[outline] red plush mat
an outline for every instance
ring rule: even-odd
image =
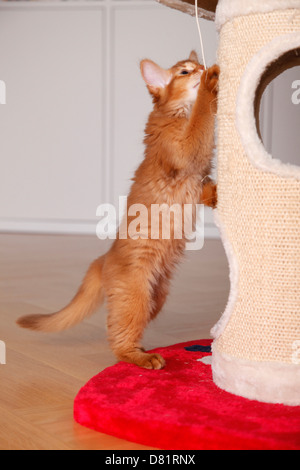
[[[211,344],[211,340],[199,340],[154,350],[163,355],[167,364],[165,369],[156,371],[141,369],[136,366],[120,362],[112,367],[108,368],[92,379],[81,390],[75,400],[74,415],[77,422],[89,428],[124,439],[149,446],[167,450],[232,449],[300,449],[300,407],[266,404],[249,400],[224,392],[213,383],[212,378],[211,366],[197,360],[210,355],[210,352],[201,352],[196,345],[206,346],[205,350]],[[189,346],[194,346],[195,351],[185,350]]]

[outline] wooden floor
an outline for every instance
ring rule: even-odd
[[[108,244],[90,236],[1,235],[0,260],[0,339],[6,343],[7,353],[6,365],[0,365],[0,450],[26,450],[111,449],[126,450],[148,449],[142,446],[88,430],[75,423],[72,416],[74,399],[78,391],[90,378],[116,362],[106,341],[105,325],[106,317],[105,309],[101,309],[98,314],[72,330],[58,334],[39,334],[20,329],[14,324],[18,316],[30,313],[45,313],[55,311],[65,305],[73,295],[89,263],[107,249]],[[144,344],[146,348],[162,347],[184,341],[209,337],[210,330],[222,313],[227,302],[229,289],[228,265],[221,242],[209,239],[201,251],[188,252],[175,277],[171,294],[163,311],[157,320],[150,325],[145,335]]]

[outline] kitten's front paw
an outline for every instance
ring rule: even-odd
[[[165,366],[165,361],[161,355],[159,354],[145,354],[143,358],[136,364],[140,366],[147,369],[154,369],[158,370],[164,368]]]
[[[202,79],[202,81],[204,88],[214,95],[217,95],[218,91],[219,77],[220,73],[220,69],[218,65],[214,65],[203,72]]]
[[[217,184],[216,186],[215,184],[212,190],[212,194],[210,208],[211,206],[214,210],[217,206],[218,200],[217,188]]]
[[[121,355],[118,355],[118,358],[126,362],[132,363],[140,367],[148,369],[153,369],[158,370],[164,368],[165,364],[165,361],[161,355],[156,353],[147,353],[142,349],[137,349],[134,351],[126,352]]]
[[[217,207],[218,198],[217,191],[217,186],[218,185],[214,184],[211,180],[203,186],[200,201],[203,204],[214,209]]]

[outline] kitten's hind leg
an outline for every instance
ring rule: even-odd
[[[152,303],[151,294],[151,290],[148,282],[140,278],[131,278],[115,284],[113,288],[108,290],[107,295],[107,304],[109,312],[107,325],[110,344],[115,354],[119,360],[135,364],[146,369],[160,369],[164,367],[165,363],[164,359],[158,354],[146,353],[142,347],[140,341],[146,326],[151,318]]]

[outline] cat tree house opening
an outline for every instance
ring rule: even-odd
[[[199,16],[213,20],[214,16],[219,34],[218,60],[221,70],[219,89],[218,120],[218,207],[216,216],[230,265],[231,290],[226,310],[212,332],[214,338],[212,367],[214,381],[220,388],[240,396],[266,402],[300,406],[300,351],[296,351],[300,341],[300,166],[284,164],[267,153],[259,135],[258,110],[263,89],[274,76],[297,61],[300,47],[300,0],[237,0],[199,1]],[[161,3],[194,15],[194,0],[157,0]]]
[[[271,63],[262,76],[261,81],[257,89],[255,98],[254,107],[255,116],[256,118],[258,136],[263,140],[261,133],[261,124],[260,120],[262,99],[264,94],[271,85],[275,83],[276,79],[289,70],[297,67],[300,73],[300,48],[288,51],[284,54],[275,61]],[[297,160],[296,156],[296,152],[298,155],[298,147],[294,154],[294,162],[300,163],[300,156]],[[271,153],[272,146],[270,141],[268,146],[267,151]],[[292,117],[288,115],[288,119],[292,119]],[[283,116],[282,121],[287,117]],[[292,106],[292,99],[290,103]],[[284,155],[284,156],[286,160],[286,155]]]

